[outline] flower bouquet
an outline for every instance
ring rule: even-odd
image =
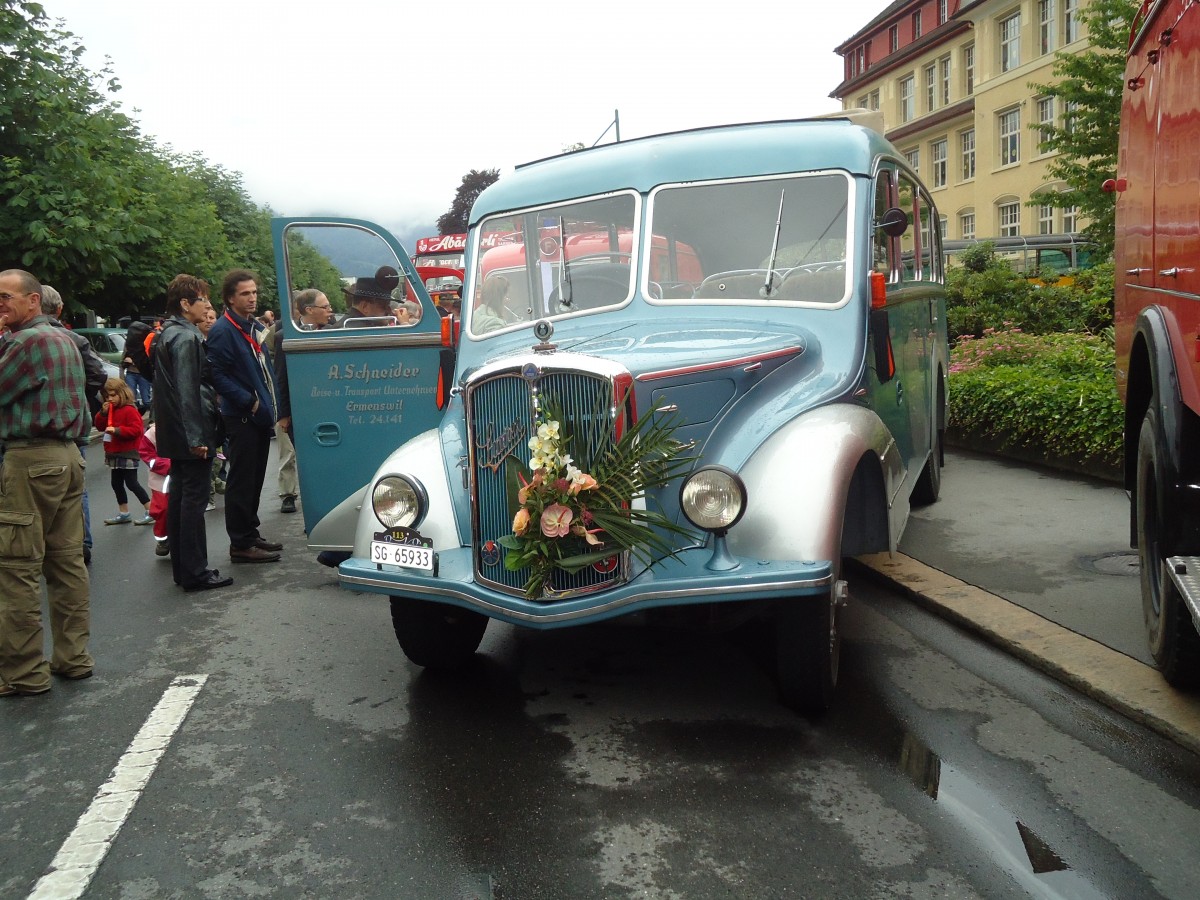
[[[674,552],[668,534],[690,534],[655,510],[634,508],[634,500],[664,485],[691,465],[693,458],[681,456],[673,424],[658,422],[654,412],[643,417],[614,443],[598,438],[597,426],[612,428],[611,418],[606,414],[589,416],[583,423],[566,420],[553,406],[547,406],[535,421],[535,433],[528,443],[531,454],[528,474],[515,458],[508,459],[509,496],[515,498],[512,532],[497,541],[506,549],[505,567],[513,571],[528,568],[530,575],[524,587],[526,598],[537,599],[553,587],[548,583],[556,568],[570,574],[628,551],[649,566]]]

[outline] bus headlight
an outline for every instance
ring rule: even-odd
[[[387,475],[380,479],[373,489],[371,499],[373,511],[377,519],[385,526],[391,528],[397,527],[416,528],[424,518],[428,508],[428,500],[424,488],[414,479],[399,475]]]
[[[686,479],[681,488],[680,506],[687,519],[699,529],[710,532],[723,533],[739,521],[746,508],[746,492],[745,485],[737,474],[722,466],[707,466],[697,470]]]

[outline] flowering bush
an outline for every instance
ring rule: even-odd
[[[982,338],[960,337],[951,349],[950,364],[948,423],[949,427],[1000,441],[1002,447],[1020,448],[1110,466],[1120,463],[1122,456],[1123,409],[1116,391],[1114,372],[1114,349],[1106,336],[1074,333],[1033,335],[1015,329],[1008,331],[989,329]]]
[[[506,550],[505,565],[511,571],[530,570],[524,593],[531,600],[553,591],[551,576],[556,569],[571,573],[629,551],[649,565],[672,553],[668,534],[687,532],[656,511],[634,508],[633,500],[665,484],[692,463],[691,458],[680,456],[671,424],[657,424],[655,413],[645,416],[615,443],[602,442],[607,448],[594,459],[580,460],[591,472],[579,467],[569,451],[577,446],[584,455],[591,443],[582,427],[574,427],[550,407],[536,422],[536,431],[527,444],[531,452],[528,476],[518,461],[510,458],[510,489],[516,500],[511,533],[498,540]]]

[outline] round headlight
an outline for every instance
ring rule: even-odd
[[[722,532],[733,526],[741,517],[746,507],[746,492],[744,484],[737,474],[723,467],[712,466],[699,469],[688,477],[681,488],[680,505],[685,516],[696,527],[708,532]]]
[[[387,527],[414,527],[420,524],[427,510],[427,498],[424,490],[418,482],[400,475],[389,475],[379,479],[373,490],[371,499],[373,511],[378,520]]]

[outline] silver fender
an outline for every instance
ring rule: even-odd
[[[329,550],[336,551],[347,551],[351,549],[360,512],[366,493],[365,486],[344,500],[330,511],[313,527],[308,537],[308,548],[317,551]]]
[[[375,516],[370,501],[370,492],[379,478],[391,474],[401,474],[417,479],[426,491],[429,503],[429,510],[424,520],[417,529],[424,537],[432,539],[434,550],[458,548],[461,544],[455,521],[449,487],[445,471],[439,433],[436,429],[431,429],[408,441],[391,454],[381,465],[367,487],[354,536],[354,556],[364,558],[369,557],[369,546],[374,534],[385,528]]]
[[[856,405],[833,403],[802,415],[780,428],[758,449],[740,472],[747,488],[747,508],[742,520],[729,531],[729,547],[735,555],[771,560],[831,560],[842,555],[842,548],[856,545],[849,535],[843,542],[842,528],[851,481],[865,454],[870,464],[877,462],[883,483],[872,509],[888,519],[886,523],[871,521],[877,542],[888,545],[872,548],[895,550],[908,515],[907,493],[900,491],[906,479],[902,457],[889,430],[873,411]]]

